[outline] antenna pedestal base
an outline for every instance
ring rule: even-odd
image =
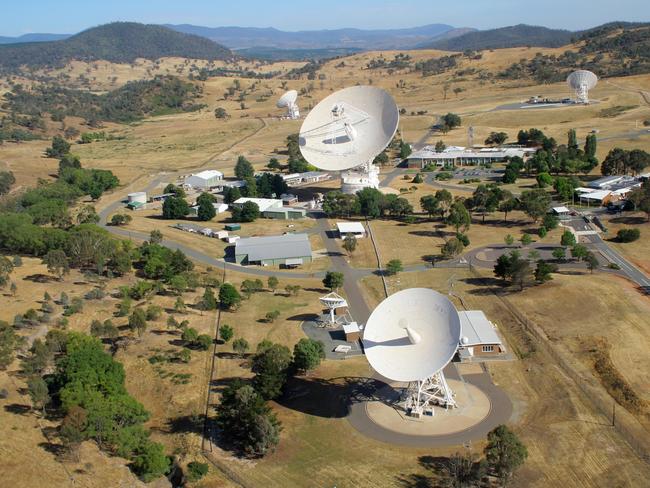
[[[415,417],[419,417],[426,414],[430,415],[434,415],[435,411],[433,407],[436,405],[448,408],[453,408],[457,406],[453,393],[447,383],[442,371],[439,371],[430,377],[419,381],[410,383],[408,388],[405,393],[404,407],[408,414]]]
[[[370,188],[379,189],[379,168],[375,165],[371,163],[366,164],[341,173],[342,180],[341,191],[347,194],[353,194],[365,188]]]

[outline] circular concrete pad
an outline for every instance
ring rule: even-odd
[[[452,434],[464,431],[480,423],[489,415],[491,407],[490,401],[486,394],[474,385],[456,380],[448,380],[449,385],[456,396],[456,400],[459,406],[455,408],[446,409],[442,407],[435,407],[433,416],[424,415],[420,418],[410,417],[395,403],[394,394],[395,390],[388,385],[377,392],[379,400],[366,403],[366,411],[370,420],[385,429],[402,434],[418,436],[439,436]]]

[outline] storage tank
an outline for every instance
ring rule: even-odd
[[[136,192],[128,194],[128,201],[129,203],[133,203],[135,202],[144,204],[147,203],[147,193],[145,192]]]

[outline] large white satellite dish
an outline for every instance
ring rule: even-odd
[[[302,155],[309,163],[323,170],[336,171],[347,171],[342,176],[343,181],[342,190],[348,193],[354,193],[364,187],[379,187],[378,168],[372,164],[375,157],[386,148],[394,136],[398,127],[399,115],[398,107],[389,93],[382,89],[369,86],[355,86],[340,90],[323,99],[308,115],[302,125],[299,137],[299,144]]]
[[[570,74],[567,79],[567,83],[571,89],[573,89],[576,95],[576,103],[589,104],[588,92],[596,86],[598,79],[594,73],[586,70],[577,70]]]
[[[386,378],[394,381],[410,383],[405,402],[406,409],[415,415],[420,415],[426,411],[433,412],[432,405],[455,406],[455,401],[442,372],[443,368],[452,360],[458,347],[461,334],[460,318],[455,308],[448,298],[433,290],[424,288],[413,288],[398,292],[384,300],[372,313],[365,327],[363,342],[366,356],[373,369]]]
[[[298,92],[295,90],[288,90],[285,94],[281,96],[276,105],[279,108],[287,108],[286,117],[293,120],[300,118],[299,117],[299,109],[296,102],[298,96]]]

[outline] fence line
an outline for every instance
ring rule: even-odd
[[[375,253],[377,259],[377,263],[380,276],[383,284],[385,295],[387,297],[389,296],[386,279],[385,278],[381,262],[380,254],[373,235],[369,220],[366,218],[366,225]]]
[[[647,431],[630,412],[623,407],[616,410],[615,421],[612,417],[613,406],[616,402],[610,395],[603,392],[603,387],[590,371],[579,363],[570,364],[562,353],[557,350],[557,346],[552,345],[548,337],[542,328],[522,314],[508,298],[499,293],[492,293],[500,300],[518,322],[522,325],[524,329],[535,341],[535,345],[541,348],[553,358],[561,369],[571,379],[584,395],[593,408],[606,417],[612,419],[613,426],[623,438],[643,461],[650,462],[650,439]],[[473,274],[480,279],[484,280],[483,276],[472,269]]]

